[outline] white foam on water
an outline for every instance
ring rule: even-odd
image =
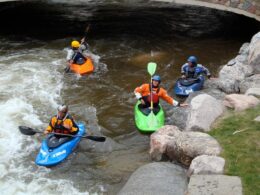
[[[31,127],[46,125],[49,121],[42,121],[42,118],[48,118],[51,116],[42,116],[42,113],[55,110],[59,102],[61,102],[60,92],[63,87],[63,74],[58,72],[60,66],[64,67],[63,61],[50,56],[54,52],[46,49],[42,51],[30,50],[30,54],[23,53],[18,55],[12,55],[4,57],[0,57],[1,61],[0,66],[0,117],[0,190],[1,194],[16,195],[29,194],[88,194],[88,192],[80,192],[75,188],[70,180],[62,179],[52,179],[48,178],[48,174],[51,170],[44,167],[37,167],[34,162],[35,157],[31,158],[30,154],[38,152],[41,143],[33,136],[26,136],[21,134],[18,129],[19,124]],[[38,61],[36,56],[42,56]]]

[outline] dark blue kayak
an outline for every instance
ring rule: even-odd
[[[53,166],[58,164],[65,160],[73,151],[80,141],[82,136],[85,134],[85,125],[82,123],[78,123],[79,131],[75,136],[76,137],[64,137],[58,138],[51,134],[45,139],[44,139],[42,143],[41,148],[36,158],[35,162],[37,165],[49,167],[47,166]]]
[[[175,86],[174,87],[174,93],[179,96],[187,96],[191,93],[195,91],[198,91],[202,89],[205,80],[204,76],[199,76],[198,78],[194,79],[193,78],[185,79],[179,78],[176,82]]]

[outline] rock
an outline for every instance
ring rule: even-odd
[[[251,66],[246,65],[240,62],[236,62],[236,64],[232,66],[225,65],[220,71],[219,73],[218,88],[225,92],[226,93],[237,93],[240,91],[239,86],[240,82],[244,80],[247,76],[252,75],[253,70]]]
[[[255,74],[257,75],[253,75],[249,77],[248,77],[239,84],[240,91],[241,93],[245,93],[249,88],[260,88],[260,74]]]
[[[255,74],[256,73],[260,73],[260,32],[253,36],[253,37],[250,43],[249,47],[249,51],[248,58],[249,64],[253,69]]]
[[[153,160],[158,161],[163,160],[164,156],[171,160],[176,160],[184,165],[189,166],[193,158],[204,154],[207,155],[219,155],[221,151],[221,147],[215,139],[209,135],[205,133],[197,132],[182,132],[177,128],[179,127],[173,126],[168,125],[161,128],[156,132],[151,135],[150,140],[150,155]]]
[[[220,101],[217,100],[211,96],[206,94],[201,94],[192,99],[190,106],[191,108],[187,121],[186,129],[184,130],[191,131],[209,131],[211,125],[216,119],[218,117],[223,113],[223,107]]]
[[[223,104],[228,107],[230,108],[234,108],[236,112],[237,111],[241,111],[249,108],[254,107],[260,103],[260,102],[256,97],[252,96],[243,95],[237,94],[230,94],[225,97]]]
[[[255,118],[254,121],[260,122],[260,116],[259,116]]]
[[[111,138],[107,137],[105,142],[86,141],[81,141],[79,145],[80,145],[80,147],[83,151],[100,152],[111,152],[115,150],[124,149],[125,147],[124,145],[120,144],[119,144],[113,140]]]
[[[224,171],[225,159],[221,158],[221,157],[205,155],[201,155],[193,159],[190,166],[188,172],[190,177],[191,174],[223,174]]]
[[[260,88],[250,88],[246,91],[245,95],[252,95],[258,98],[260,97]]]
[[[173,195],[173,191],[175,195],[183,195],[187,188],[187,177],[184,169],[178,166],[168,162],[155,162],[143,166],[137,169],[131,176],[125,185],[120,191],[117,195],[145,195],[143,194],[156,195],[160,194],[167,195]]]
[[[215,175],[192,175],[188,186],[188,190],[187,194],[190,195],[238,195],[242,195],[242,185],[241,180],[239,177],[235,176]]]
[[[239,51],[239,54],[242,55],[248,55],[249,51],[249,47],[250,43],[244,43],[241,47]]]

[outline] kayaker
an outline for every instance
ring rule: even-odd
[[[197,63],[198,62],[197,57],[193,56],[191,56],[187,59],[187,63],[184,64],[181,68],[182,79],[183,78],[199,78],[197,77],[201,75],[204,74],[208,77],[209,80],[211,78],[211,74],[207,68],[202,65]]]
[[[70,65],[72,64],[76,64],[80,65],[84,64],[87,59],[87,55],[83,52],[87,51],[88,47],[88,45],[85,41],[85,39],[84,37],[81,41],[81,45],[78,41],[75,40],[71,42],[71,47],[68,51],[66,59],[68,64],[66,68],[65,67],[65,72],[69,72],[70,70]]]
[[[58,111],[57,115],[52,117],[48,126],[44,132],[44,134],[47,134],[52,132],[66,134],[73,134],[71,135],[77,134],[77,133],[79,129],[77,125],[74,121],[73,117],[68,113],[68,106],[67,106],[63,104],[58,107]]]
[[[83,53],[86,48],[86,46],[81,44],[77,41],[72,41],[71,44],[71,49],[68,50],[67,56],[66,58],[68,63],[70,64],[75,63],[80,65],[84,63],[86,59],[87,55],[86,57]]]
[[[159,103],[159,98],[161,98],[170,104],[174,106],[178,106],[183,107],[189,105],[185,103],[181,103],[175,100],[167,94],[167,91],[159,86],[161,82],[161,79],[159,75],[154,75],[152,78],[152,97],[153,105],[154,107],[158,107]],[[140,108],[146,108],[151,106],[151,84],[142,84],[141,86],[136,88],[134,92],[137,99],[141,101]]]

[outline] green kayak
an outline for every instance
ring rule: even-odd
[[[164,117],[164,112],[161,106],[160,104],[158,108],[154,108],[152,113],[150,109],[151,108],[147,108],[141,109],[137,106],[142,103],[139,101],[138,101],[135,106],[135,122],[137,127],[141,133],[150,133],[154,132],[164,125],[165,115]]]

